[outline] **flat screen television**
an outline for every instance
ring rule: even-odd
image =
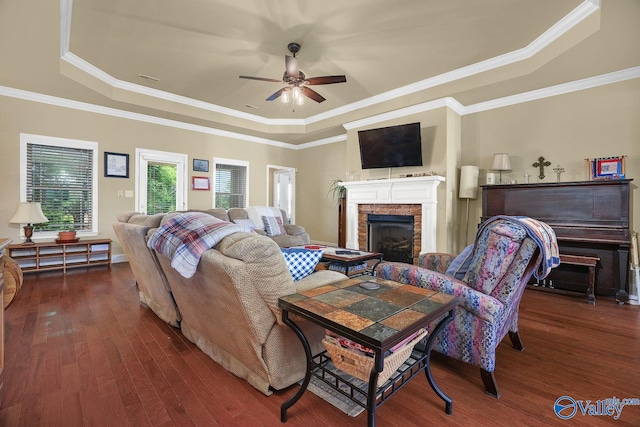
[[[422,166],[422,157],[420,123],[407,124],[360,131],[358,133],[362,169],[385,168],[390,168],[410,166]]]

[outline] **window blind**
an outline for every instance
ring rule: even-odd
[[[85,149],[28,143],[26,147],[26,202],[41,202],[43,212],[48,219],[48,223],[34,225],[36,231],[55,231],[72,229],[78,231],[91,231],[93,226],[92,222],[93,218],[93,150]]]
[[[247,167],[244,166],[215,163],[215,207],[228,209],[231,208],[242,208],[246,207],[247,191]]]

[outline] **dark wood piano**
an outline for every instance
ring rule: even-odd
[[[617,302],[628,302],[629,251],[631,242],[630,220],[630,179],[620,180],[588,181],[572,182],[504,185],[482,185],[482,221],[496,215],[522,215],[531,217],[549,224],[554,230],[557,236],[560,254],[594,256],[600,259],[596,272],[595,295],[615,295]],[[547,278],[554,288],[572,291],[585,291],[585,272],[574,266],[560,264]]]

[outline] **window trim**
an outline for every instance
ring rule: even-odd
[[[212,202],[212,208],[215,208],[216,204],[216,190],[215,192],[216,184],[216,173],[217,165],[222,164],[236,166],[242,166],[246,167],[245,188],[246,202],[246,206],[242,207],[245,208],[251,206],[249,200],[249,191],[250,187],[249,183],[250,171],[250,163],[249,161],[233,159],[214,157],[213,160],[213,182],[212,189],[213,187]]]
[[[98,167],[98,143],[96,142],[40,135],[21,133],[20,138],[20,202],[26,202],[27,184],[26,167],[27,169],[27,144],[36,144],[67,148],[74,148],[92,150],[92,160],[93,164],[92,175],[92,231],[77,231],[78,237],[89,237],[98,235]],[[33,240],[44,240],[53,238],[57,238],[57,232],[53,231],[34,231],[33,236]],[[20,226],[20,237],[24,238],[24,230]]]

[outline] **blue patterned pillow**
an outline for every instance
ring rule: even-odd
[[[323,254],[324,250],[312,250],[301,248],[281,248],[282,252],[294,281],[297,281],[312,273]]]
[[[465,247],[461,253],[454,259],[446,270],[445,275],[456,278],[458,280],[462,280],[468,270],[472,260],[473,250],[474,245],[470,245]]]

